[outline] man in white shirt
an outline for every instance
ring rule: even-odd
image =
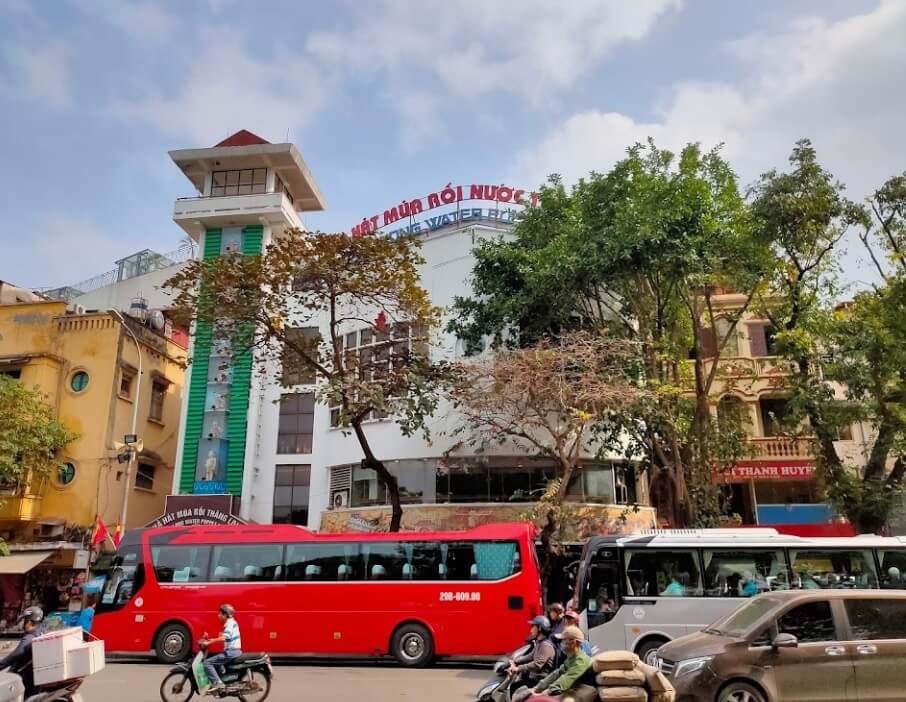
[[[241,640],[239,627],[234,617],[235,611],[231,605],[225,604],[219,608],[218,616],[223,625],[223,632],[215,639],[203,639],[201,644],[206,647],[214,643],[223,642],[224,646],[224,652],[206,658],[204,664],[205,671],[211,684],[210,690],[216,690],[223,687],[218,667],[231,659],[241,655]]]

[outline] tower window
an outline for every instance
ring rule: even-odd
[[[229,196],[266,193],[266,185],[267,169],[263,168],[226,171],[219,171],[212,174],[212,181],[211,196]]]

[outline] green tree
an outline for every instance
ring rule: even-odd
[[[49,474],[58,467],[57,453],[78,437],[55,418],[54,410],[40,393],[29,389],[16,380],[0,374],[0,483],[13,484],[29,481],[35,481]]]
[[[257,348],[258,370],[270,381],[283,382],[308,375],[317,381],[319,399],[332,407],[332,423],[355,434],[363,454],[362,467],[375,471],[387,491],[392,509],[390,531],[400,530],[402,510],[398,481],[378,456],[368,436],[367,423],[372,418],[393,417],[407,436],[420,431],[428,438],[428,420],[436,409],[446,372],[444,364],[431,362],[428,351],[429,335],[438,322],[438,312],[419,283],[418,266],[423,263],[416,240],[301,232],[290,232],[276,239],[261,256],[228,255],[205,261],[194,261],[165,284],[175,292],[175,307],[182,320],[211,325],[217,337],[229,340],[238,353]],[[346,334],[364,329],[374,341],[362,348],[346,346]],[[274,359],[282,356],[282,374],[276,378]],[[319,328],[314,334],[305,334],[304,328]]]
[[[828,496],[859,532],[879,532],[885,528],[890,512],[901,496],[906,435],[906,385],[904,379],[906,340],[903,251],[906,178],[892,178],[869,199],[869,209],[848,199],[843,185],[821,166],[809,140],[802,140],[793,148],[788,172],[772,171],[763,175],[752,190],[754,219],[758,235],[773,247],[776,259],[772,282],[760,304],[773,326],[776,350],[791,363],[790,400],[782,425],[790,435],[808,437],[812,442]],[[853,304],[835,309],[840,293],[839,272],[845,234],[858,227],[884,282],[875,289],[858,294]],[[865,456],[853,457],[839,450],[837,440],[856,421],[867,430]],[[888,266],[877,252],[878,245],[887,254]]]
[[[456,300],[456,317],[450,327],[477,349],[487,337],[496,346],[530,345],[542,338],[573,329],[608,330],[612,335],[637,342],[643,348],[645,382],[658,394],[643,417],[623,415],[628,454],[643,457],[654,478],[663,474],[673,486],[672,512],[677,520],[708,527],[717,523],[718,498],[712,475],[715,466],[731,462],[743,451],[740,432],[718,431],[712,420],[709,401],[723,352],[738,333],[738,323],[753,293],[765,282],[770,251],[752,235],[748,211],[732,171],[716,150],[705,152],[693,144],[676,154],[658,148],[651,142],[629,148],[628,156],[605,174],[593,173],[568,192],[556,176],[542,190],[539,208],[526,212],[515,228],[515,240],[489,242],[477,249],[473,298]],[[741,292],[743,303],[731,312],[718,312],[713,298],[727,289]]]

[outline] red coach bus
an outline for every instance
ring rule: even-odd
[[[92,633],[104,639],[109,652],[155,653],[164,663],[184,659],[204,632],[218,632],[217,609],[225,602],[236,607],[244,651],[260,650],[279,655],[394,656],[405,666],[421,666],[441,656],[494,656],[513,650],[524,640],[527,620],[541,611],[541,592],[531,524],[492,524],[461,532],[320,535],[292,525],[254,525],[235,527],[171,527],[128,533],[118,552],[98,608]]]

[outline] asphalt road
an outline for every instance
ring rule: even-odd
[[[434,702],[464,702],[474,699],[474,693],[491,674],[488,666],[467,668],[440,666],[424,669],[403,669],[394,664],[366,662],[358,665],[277,664],[271,693],[267,702],[288,702],[332,700],[347,702],[387,702],[399,700]],[[81,691],[85,702],[160,702],[159,686],[169,667],[160,665],[108,662],[106,669],[86,680]]]

